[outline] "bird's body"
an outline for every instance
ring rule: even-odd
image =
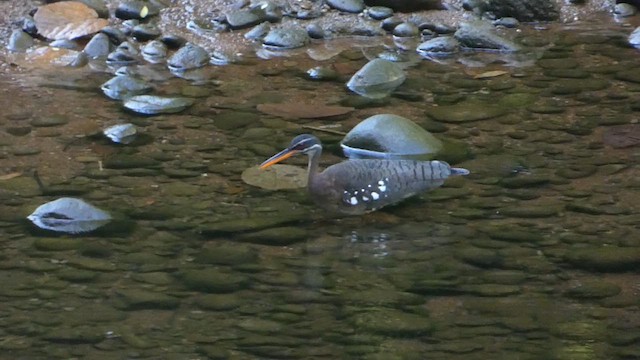
[[[448,177],[454,175],[467,175],[469,171],[459,168],[451,168],[446,162],[440,161],[395,160],[383,159],[362,159],[345,161],[331,166],[320,173],[319,168],[319,159],[322,148],[318,139],[311,135],[304,134],[295,138],[289,147],[266,161],[260,167],[265,168],[298,153],[305,153],[309,155],[308,190],[314,202],[321,207],[328,211],[352,215],[367,213],[437,187],[441,186]]]

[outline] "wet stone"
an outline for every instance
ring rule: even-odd
[[[231,29],[242,29],[250,27],[261,23],[265,21],[266,17],[264,11],[260,9],[251,9],[245,10],[234,11],[226,15],[226,20],[229,25]]]
[[[115,16],[120,19],[124,20],[135,19],[143,19],[149,16],[157,14],[157,9],[155,9],[155,6],[149,4],[145,1],[135,0],[125,0],[120,2],[118,6],[115,11]]]
[[[141,42],[152,40],[160,36],[161,32],[159,28],[153,24],[143,23],[145,24],[140,24],[133,27],[131,35],[132,37]]]
[[[570,287],[566,292],[566,296],[579,299],[600,299],[617,295],[621,292],[621,288],[618,285],[604,281],[594,280],[589,280],[585,281],[580,281],[576,284]]]
[[[430,319],[422,315],[409,313],[391,309],[374,309],[376,308],[357,314],[351,318],[351,322],[361,331],[390,336],[412,336],[428,334],[432,331],[433,327]]]
[[[52,116],[48,117],[42,117],[36,118],[30,121],[31,126],[36,127],[49,127],[60,126],[68,123],[68,120],[64,118],[61,116]]]
[[[338,10],[351,13],[359,13],[363,11],[365,7],[364,0],[327,0],[327,4],[331,7]]]
[[[300,27],[288,27],[284,28],[276,28],[269,31],[263,40],[263,46],[271,50],[282,50],[298,48],[307,44],[310,39],[305,29]]]
[[[116,291],[117,298],[125,309],[175,309],[181,304],[178,298],[157,292],[137,289],[121,289]]]
[[[419,31],[418,27],[411,23],[405,22],[403,22],[394,28],[392,32],[394,36],[401,37],[413,37],[418,35]]]
[[[367,13],[372,19],[377,20],[382,20],[391,17],[394,13],[393,9],[387,7],[381,6],[373,6],[369,8],[368,7]]]
[[[111,43],[109,38],[107,34],[103,33],[99,33],[94,35],[92,39],[88,42],[83,51],[91,58],[106,57],[111,51]]]
[[[8,46],[7,44],[7,49],[14,52],[24,52],[29,48],[34,45],[34,41],[31,36],[20,29],[14,29],[10,36]]]
[[[246,276],[234,273],[226,272],[215,269],[194,270],[186,270],[181,273],[180,277],[184,284],[190,289],[200,291],[212,293],[231,293],[246,288],[249,284],[249,280]]]

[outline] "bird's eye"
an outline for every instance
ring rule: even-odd
[[[292,149],[301,151],[307,148],[307,144],[304,140],[303,142],[300,142],[294,145]]]

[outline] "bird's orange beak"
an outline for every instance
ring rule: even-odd
[[[262,163],[259,167],[264,170],[265,169],[273,165],[291,157],[299,153],[301,151],[289,149],[285,149],[271,157]]]

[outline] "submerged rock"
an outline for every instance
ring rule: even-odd
[[[370,61],[356,73],[353,76],[346,85],[352,91],[362,96],[373,99],[379,99],[387,96],[405,81],[406,77],[403,69],[397,64],[390,61],[377,58]]]
[[[437,37],[426,41],[417,46],[417,52],[421,55],[426,57],[430,57],[447,56],[457,52],[459,49],[459,44],[457,40],[453,37],[449,36],[445,36],[441,37]]]

